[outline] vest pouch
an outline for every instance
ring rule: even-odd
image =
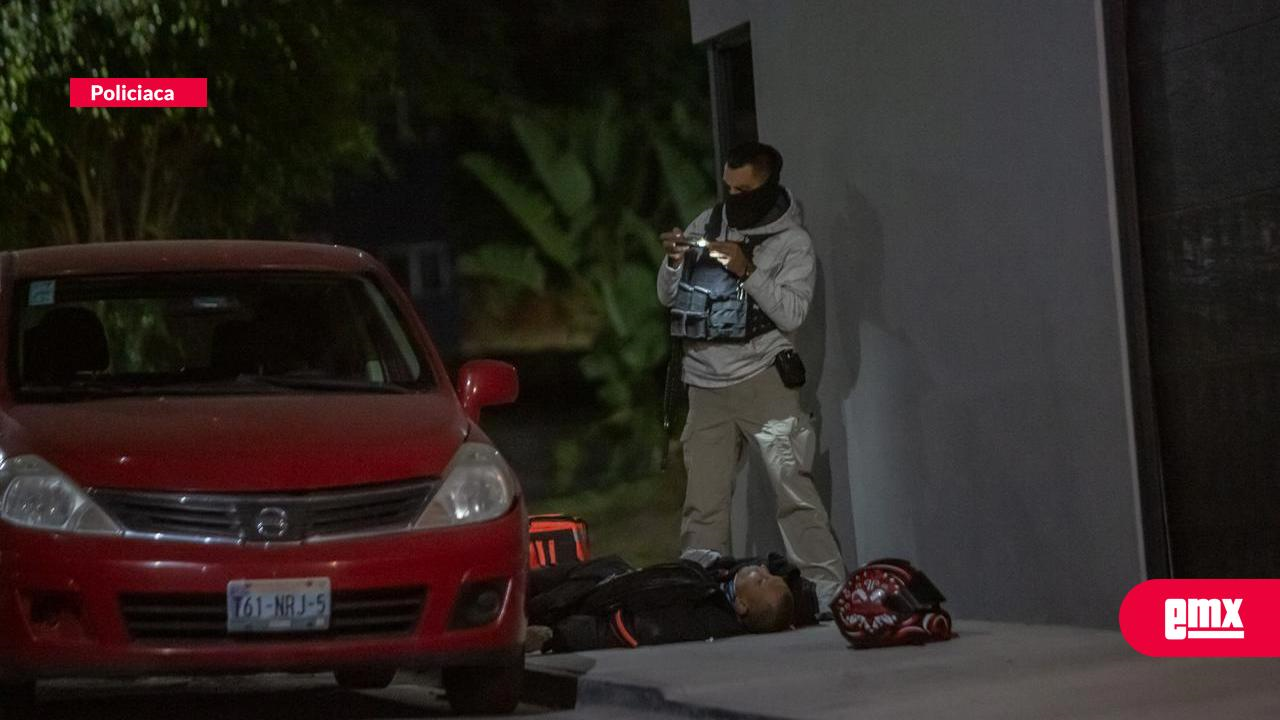
[[[670,309],[670,333],[673,337],[697,340],[745,340],[748,335],[749,304],[744,293],[715,294],[712,290],[681,281],[675,303]]]
[[[747,337],[749,304],[744,300],[736,295],[726,298],[712,300],[708,322],[708,339],[713,340],[721,339],[726,340],[745,340]]]
[[[676,302],[670,309],[670,335],[677,338],[706,339],[711,302],[711,295],[706,289],[680,282]]]

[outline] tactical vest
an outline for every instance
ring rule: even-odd
[[[775,324],[743,288],[741,279],[731,273],[718,261],[711,257],[708,248],[691,247],[686,252],[676,298],[670,310],[670,333],[671,337],[708,341],[744,342],[776,328]],[[721,232],[723,204],[717,204],[713,209],[705,231],[708,240],[717,239]],[[741,247],[749,260],[757,247],[775,235],[745,235]]]

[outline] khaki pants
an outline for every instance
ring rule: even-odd
[[[816,441],[807,416],[800,408],[798,391],[784,387],[775,368],[771,367],[747,380],[725,388],[689,388],[689,412],[682,438],[688,480],[680,534],[684,549],[709,549],[730,555],[730,510],[733,487],[746,444],[760,452],[777,502],[777,520],[788,560],[800,568],[804,576],[828,588],[845,580],[845,568],[829,526],[829,518],[810,476]]]

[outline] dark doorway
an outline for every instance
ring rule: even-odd
[[[712,104],[712,118],[714,129],[715,166],[718,174],[726,151],[741,143],[758,139],[752,51],[749,26],[742,25],[707,42]]]
[[[1149,545],[1168,542],[1163,564],[1149,560],[1153,574],[1180,577],[1280,577],[1280,318],[1280,134],[1280,5],[1272,1],[1122,0],[1108,6],[1108,39],[1123,43],[1126,73],[1111,80],[1126,83],[1132,136],[1116,138],[1121,205],[1131,205],[1127,278],[1140,292],[1130,300],[1133,352],[1146,362],[1135,365],[1135,400],[1140,446],[1146,439],[1151,460],[1143,466],[1143,503]],[[1124,178],[1126,141],[1131,140],[1132,177]],[[1143,412],[1154,424],[1144,435]]]

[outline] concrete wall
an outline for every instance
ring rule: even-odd
[[[779,147],[786,159],[783,181],[801,197],[821,263],[817,301],[798,339],[812,377],[807,399],[821,420],[818,483],[829,493],[833,523],[851,566],[885,554],[910,558],[931,574],[961,617],[1114,626],[1121,598],[1144,576],[1130,419],[1098,10],[1090,0],[856,1],[690,0],[695,43],[750,21],[760,138]],[[739,503],[739,551],[764,549],[776,543],[767,493],[755,477]]]

